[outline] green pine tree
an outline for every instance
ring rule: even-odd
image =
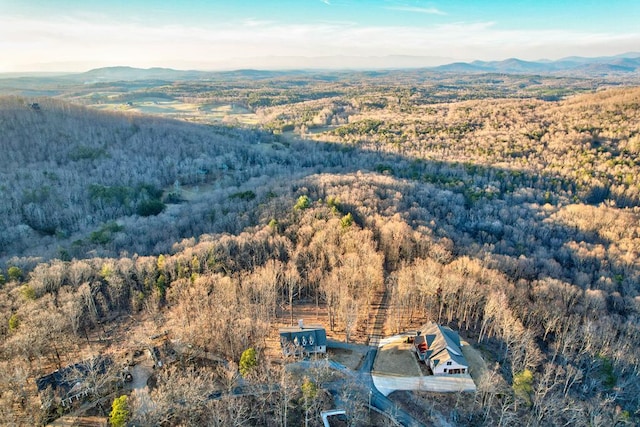
[[[116,427],[124,427],[129,417],[128,398],[125,394],[113,400],[112,409],[109,416],[109,422],[111,426]]]
[[[240,374],[244,377],[250,374],[250,373],[257,365],[257,356],[256,352],[254,348],[249,348],[242,352],[239,365]]]

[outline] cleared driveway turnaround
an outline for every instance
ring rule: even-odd
[[[415,419],[408,413],[401,409],[384,394],[377,390],[372,377],[371,372],[378,350],[375,346],[368,350],[357,371],[352,371],[344,367],[340,370],[346,374],[357,378],[359,382],[370,390],[370,402],[371,406],[389,415],[391,419],[403,426],[410,427],[415,427],[424,426],[424,424]],[[350,344],[334,342],[330,340],[327,344],[328,348],[334,345],[338,348],[350,348]],[[337,392],[337,390],[329,390],[332,392]],[[358,347],[353,346],[354,350]],[[331,365],[336,368],[335,364]]]
[[[472,377],[468,374],[446,375],[422,375],[418,368],[417,375],[411,375],[417,363],[415,356],[411,350],[411,346],[403,344],[410,335],[406,333],[379,340],[379,355],[386,355],[386,359],[396,356],[398,361],[402,361],[407,364],[405,371],[409,374],[398,375],[399,368],[387,360],[383,363],[376,363],[372,378],[375,386],[382,394],[387,395],[397,390],[410,391],[449,392],[474,392],[476,387]]]
[[[370,390],[370,405],[387,415],[394,423],[407,427],[420,427],[425,425],[414,418],[408,413],[400,408],[385,395],[376,388],[371,373],[378,349],[374,347],[369,347],[361,362],[360,367],[354,371],[334,361],[329,361],[330,367],[352,378]],[[255,395],[269,393],[279,389],[279,384],[264,385],[238,386],[228,392],[217,391],[210,394],[208,398],[214,400],[219,399],[226,395],[240,396],[245,395]],[[323,384],[323,388],[327,389],[334,396],[338,395],[344,386],[344,379]],[[327,347],[349,349],[362,352],[364,349],[360,346],[328,340]],[[318,362],[307,361],[302,361],[291,364],[308,369]]]
[[[375,386],[382,394],[387,395],[395,391],[401,390],[408,391],[452,392],[474,392],[476,388],[475,384],[470,376],[462,374],[460,375],[434,376],[407,377],[376,375],[372,375],[372,379]]]

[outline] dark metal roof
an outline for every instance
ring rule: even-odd
[[[39,393],[50,387],[54,390],[60,389],[64,394],[73,388],[77,379],[75,373],[82,375],[86,374],[90,370],[89,366],[96,368],[99,374],[105,373],[107,368],[114,363],[111,358],[103,356],[98,356],[96,361],[92,360],[80,362],[55,371],[49,374],[36,379],[36,383]]]
[[[318,326],[304,326],[303,328],[297,327],[282,328],[279,332],[280,334],[281,340],[285,340],[299,346],[306,348],[310,348],[318,346],[327,346],[326,330],[322,327]]]

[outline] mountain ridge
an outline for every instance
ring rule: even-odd
[[[640,53],[634,52],[614,56],[592,57],[568,57],[555,60],[546,60],[528,61],[517,58],[510,58],[498,61],[485,61],[477,60],[470,62],[457,62],[431,68],[432,70],[448,72],[488,73],[527,74],[540,74],[575,75],[602,76],[626,74],[640,74]]]
[[[151,80],[174,81],[234,78],[245,78],[266,79],[288,75],[292,73],[303,74],[318,72],[419,69],[436,72],[529,74],[562,75],[594,77],[636,76],[640,74],[640,52],[629,52],[617,55],[594,57],[569,56],[555,60],[541,59],[532,61],[518,58],[509,58],[502,60],[490,60],[454,61],[434,66],[432,57],[400,55],[391,55],[384,57],[363,57],[358,59],[365,61],[366,66],[355,66],[352,57],[336,57],[299,58],[295,67],[259,67],[243,66],[228,70],[187,69],[186,70],[163,67],[140,68],[123,65],[101,67],[78,73],[57,73],[42,78],[84,82],[88,84],[121,81]],[[35,78],[34,73],[8,73],[0,75],[0,79],[16,79]]]
[[[531,74],[543,74],[600,76],[640,74],[640,52],[629,52],[620,55],[596,57],[581,57],[575,56],[552,60],[543,59],[534,61],[512,58],[496,61],[475,60],[470,62],[458,61],[436,66],[399,66],[398,69],[413,68],[444,72],[484,73]],[[223,76],[265,78],[274,77],[293,72],[302,74],[325,69],[316,67],[281,70],[264,70],[257,68],[245,68],[227,71],[179,70],[170,68],[156,67],[146,69],[123,66],[116,66],[93,69],[77,76],[94,77],[100,81],[110,81],[116,77],[122,80],[140,80],[163,79],[172,80],[203,79]],[[379,69],[395,69],[392,67],[382,67]],[[393,58],[398,56],[389,56]]]

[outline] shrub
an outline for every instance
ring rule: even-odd
[[[311,203],[309,197],[305,195],[301,195],[298,199],[294,207],[295,210],[302,210],[307,209],[310,205]]]
[[[20,290],[20,292],[23,297],[24,298],[28,300],[35,300],[36,298],[35,290],[29,285],[24,285]]]
[[[152,199],[141,202],[138,206],[137,210],[137,214],[143,217],[145,217],[157,215],[163,211],[165,207],[165,205],[161,200],[157,199]]]
[[[353,217],[351,213],[348,213],[348,214],[341,218],[341,226],[343,229],[346,228],[350,227],[352,225],[354,221]]]
[[[20,321],[17,315],[17,314],[14,313],[9,319],[8,323],[9,331],[11,332],[15,331],[18,327],[20,323]]]
[[[103,225],[99,230],[91,233],[89,237],[89,241],[95,244],[100,244],[104,245],[112,241],[113,237],[113,234],[124,230],[124,227],[119,225],[114,221],[108,223]]]
[[[234,193],[229,196],[232,199],[238,199],[248,201],[252,200],[256,198],[256,194],[252,191],[246,191],[244,192],[238,192]]]
[[[519,373],[514,375],[513,382],[513,389],[516,395],[520,397],[524,400],[529,404],[532,402],[530,396],[533,391],[532,385],[533,383],[533,373],[529,369],[525,369],[525,370]]]
[[[257,365],[257,357],[256,352],[254,348],[249,348],[242,352],[239,365],[240,374],[244,377],[250,374]]]
[[[23,274],[21,269],[19,267],[13,266],[7,270],[8,276],[10,281],[20,281],[20,278],[21,280]]]

